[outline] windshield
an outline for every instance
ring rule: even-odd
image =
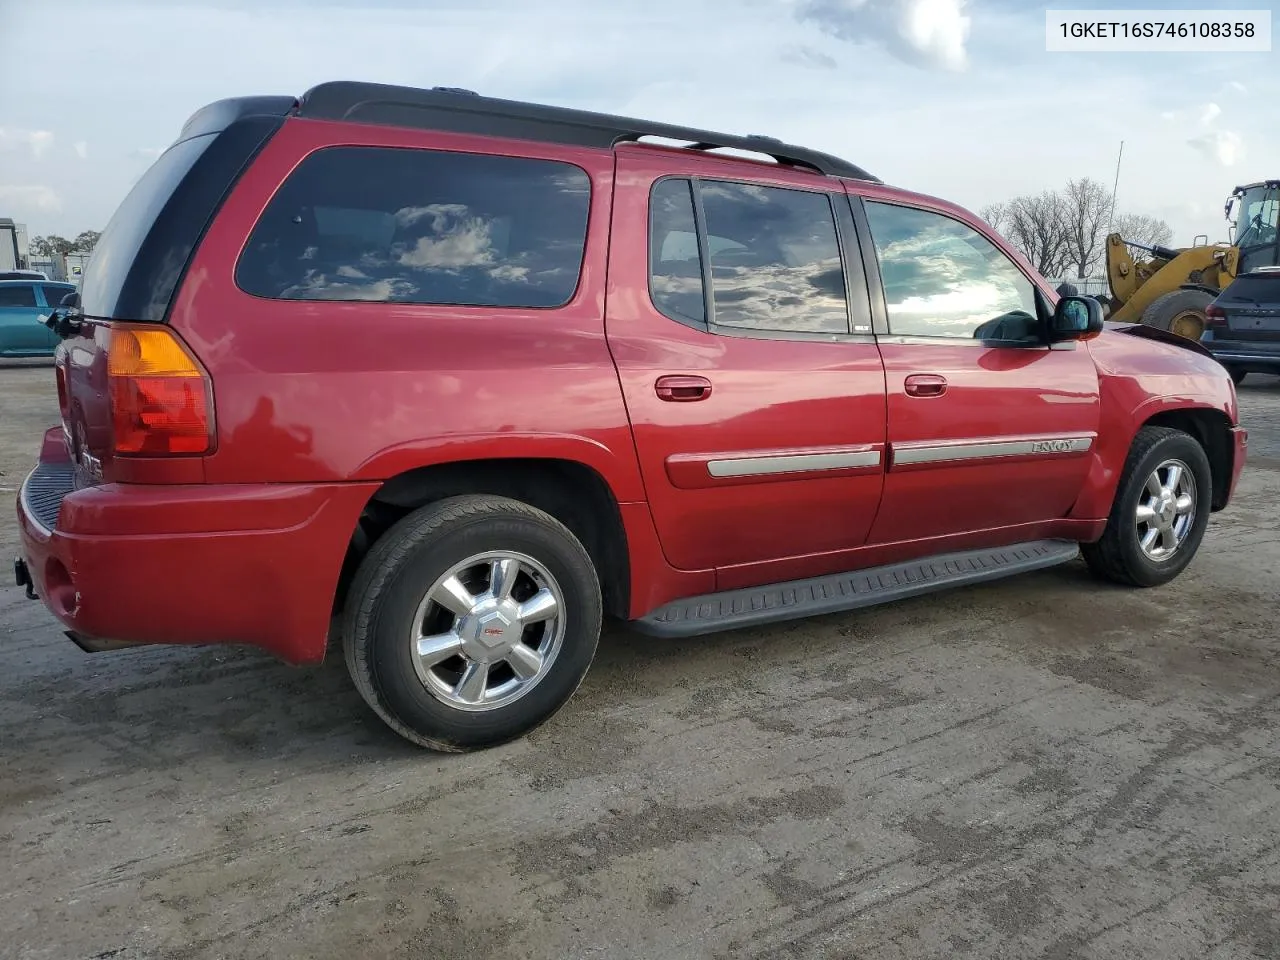
[[[1280,189],[1259,186],[1242,192],[1238,203],[1237,236],[1236,245],[1242,247],[1273,243],[1277,236],[1277,223],[1280,218]]]

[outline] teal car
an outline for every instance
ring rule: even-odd
[[[0,358],[29,358],[52,357],[60,338],[44,324],[44,320],[59,306],[63,297],[76,291],[75,284],[38,280],[0,280]]]

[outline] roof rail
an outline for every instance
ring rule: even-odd
[[[481,96],[471,91],[442,87],[427,89],[348,81],[331,81],[313,87],[300,98],[296,114],[300,117],[360,122],[606,148],[650,136],[689,142],[698,149],[732,148],[764,154],[783,164],[807,168],[822,174],[874,182],[882,182],[858,166],[831,155],[759,135],[740,136],[573,109]]]

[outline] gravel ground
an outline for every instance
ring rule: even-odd
[[[1280,957],[1280,635],[1275,628],[1280,538],[1280,379],[1252,376],[1241,389],[1253,450],[1236,502],[1214,520],[1199,558],[1174,586],[1138,593],[1094,584],[1079,564],[865,612],[684,642],[659,642],[612,628],[580,693],[556,719],[525,740],[477,755],[440,757],[402,744],[365,709],[339,663],[292,669],[251,650],[145,648],[89,657],[65,640],[43,608],[0,586],[0,956],[18,958],[445,957],[825,957],[1196,958]],[[0,495],[11,499],[56,411],[48,366],[0,368]],[[0,552],[12,554],[17,533],[10,506],[0,521]]]

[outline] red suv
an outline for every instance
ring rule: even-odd
[[[118,208],[88,268],[79,302],[51,320],[63,336],[55,366],[62,425],[51,430],[17,501],[25,552],[16,574],[87,651],[150,643],[249,643],[296,664],[321,661],[335,616],[354,684],[383,721],[416,744],[457,751],[494,744],[526,733],[567,702],[591,664],[604,615],[661,637],[684,636],[843,610],[1066,562],[1080,554],[1100,577],[1140,587],[1169,582],[1193,559],[1211,514],[1227,505],[1246,456],[1232,379],[1198,344],[1143,326],[1105,328],[1094,299],[1057,297],[1026,261],[979,219],[954,204],[893,188],[844,160],[784,143],[484,97],[465,91],[335,82],[295,97],[222,100],[199,110]]]

